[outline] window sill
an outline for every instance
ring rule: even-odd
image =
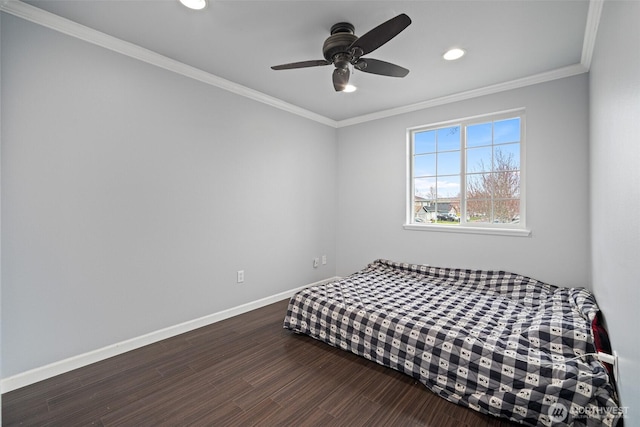
[[[455,225],[450,226],[446,225],[438,225],[432,224],[428,225],[410,224],[404,224],[403,227],[405,230],[420,231],[446,232],[453,233],[476,234],[508,236],[521,237],[531,237],[531,230],[527,229],[515,228],[483,227],[478,227]]]

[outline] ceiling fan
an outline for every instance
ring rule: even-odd
[[[374,28],[359,38],[354,33],[354,26],[346,22],[337,23],[331,27],[330,35],[324,42],[322,51],[325,59],[296,62],[273,66],[272,70],[281,70],[323,66],[332,64],[336,67],[333,72],[333,85],[336,91],[344,91],[348,84],[350,76],[350,65],[359,71],[386,76],[403,77],[410,73],[407,69],[391,63],[375,59],[362,57],[382,46],[396,36],[411,24],[411,19],[405,14],[401,14]]]

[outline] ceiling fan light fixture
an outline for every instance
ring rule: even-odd
[[[356,71],[353,65],[354,64],[349,63],[348,65],[349,73],[349,80],[341,92],[347,93],[351,93],[357,91],[357,87],[354,83]]]
[[[459,48],[452,48],[443,54],[443,58],[448,61],[456,60],[461,58],[462,57],[466,54],[466,50]]]
[[[188,8],[195,10],[200,10],[204,9],[207,5],[207,0],[179,0],[181,4],[182,4]]]
[[[342,92],[349,93],[355,92],[357,89],[357,87],[355,85],[351,84],[347,84],[343,90]]]

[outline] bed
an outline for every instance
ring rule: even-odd
[[[411,376],[445,399],[478,411],[528,425],[560,426],[564,425],[615,426],[621,416],[615,397],[615,392],[605,367],[590,354],[595,352],[592,324],[597,318],[599,310],[592,295],[583,288],[562,288],[509,272],[444,268],[377,260],[364,269],[346,278],[301,290],[290,299],[283,326],[299,334],[305,334]]]

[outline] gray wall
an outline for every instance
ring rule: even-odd
[[[336,185],[336,130],[49,30],[2,13],[2,378],[311,283],[335,275]],[[314,270],[311,258],[327,254],[328,264]],[[236,270],[245,269],[245,284],[236,285]]]
[[[621,404],[628,407],[630,417],[625,421],[625,426],[640,426],[640,342],[637,328],[640,323],[640,283],[638,269],[640,250],[640,128],[640,29],[637,22],[640,15],[640,3],[629,1],[606,1],[604,5],[598,32],[590,77],[591,197],[591,213],[593,289],[605,316],[614,349],[619,353]]]
[[[510,270],[561,286],[589,286],[588,157],[588,80],[586,74],[547,83],[454,103],[340,129],[338,133],[339,185],[338,252],[338,275],[345,275],[380,257],[400,261],[455,267]],[[526,107],[526,194],[528,227],[533,231],[531,237],[496,236],[404,230],[406,190],[406,128],[511,109]]]

